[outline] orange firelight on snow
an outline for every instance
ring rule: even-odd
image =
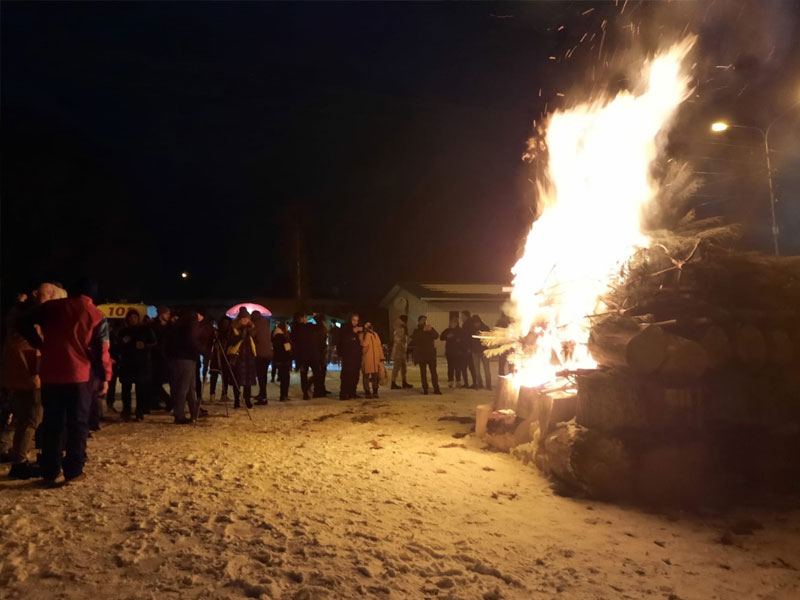
[[[515,364],[514,384],[533,387],[554,381],[559,370],[596,367],[586,347],[589,331],[588,315],[604,310],[599,299],[624,261],[649,240],[640,230],[640,212],[658,189],[650,176],[651,165],[660,152],[659,136],[666,130],[679,105],[689,96],[689,78],[681,64],[695,42],[692,36],[660,53],[643,66],[643,93],[622,92],[612,99],[596,100],[553,114],[546,126],[545,140],[549,156],[545,179],[537,183],[542,211],[529,232],[522,257],[511,270],[514,276],[511,296],[512,336],[520,341],[508,359]]]

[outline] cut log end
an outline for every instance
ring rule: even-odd
[[[647,374],[655,372],[666,356],[666,335],[662,328],[657,325],[649,325],[643,326],[633,319],[625,318],[606,319],[592,328],[588,344],[591,355],[600,365],[627,368],[639,374]]]

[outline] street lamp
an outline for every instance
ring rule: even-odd
[[[189,277],[189,273],[186,271],[182,271],[180,275],[182,279],[186,279]]]
[[[796,107],[800,105],[800,100],[778,116],[767,126],[766,130],[753,126],[747,126],[731,124],[721,121],[714,122],[711,126],[711,131],[717,133],[723,132],[730,128],[734,128],[754,130],[761,134],[764,144],[771,213],[773,245],[775,256],[779,255],[779,242],[778,237],[779,231],[777,223],[775,207],[776,201],[774,193],[770,155],[770,150],[768,141],[770,132],[774,124]]]

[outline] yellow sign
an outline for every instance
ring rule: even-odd
[[[130,310],[136,310],[139,314],[141,320],[147,315],[147,305],[141,304],[115,303],[100,304],[98,307],[105,316],[110,319],[124,319],[127,314]]]

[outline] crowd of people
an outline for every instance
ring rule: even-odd
[[[473,315],[467,309],[460,312],[461,321],[457,316],[451,317],[449,326],[440,335],[427,321],[427,317],[423,315],[418,318],[417,328],[408,336],[407,316],[400,316],[394,326],[392,358],[394,363],[392,374],[392,389],[399,389],[397,382],[398,373],[402,378],[402,387],[410,387],[407,382],[406,348],[410,347],[414,362],[419,366],[424,395],[428,393],[428,373],[429,373],[434,394],[441,394],[437,369],[435,341],[440,338],[445,342],[445,355],[447,366],[447,379],[449,387],[467,387],[473,389],[493,389],[489,361],[484,352],[485,348],[480,336],[490,329],[477,314]],[[501,356],[500,375],[507,374],[507,363]],[[508,326],[504,315],[498,323],[499,326]]]
[[[110,322],[92,301],[97,289],[88,279],[76,284],[69,295],[59,284],[43,283],[28,296],[22,295],[6,317],[3,355],[0,452],[4,462],[12,462],[10,478],[40,477],[53,486],[63,471],[64,482],[81,481],[86,460],[86,441],[105,413],[116,412],[116,389],[121,389],[121,419],[141,421],[153,410],[171,411],[176,425],[191,424],[208,413],[202,407],[204,382],[208,382],[208,401],[215,401],[219,383],[220,398],[227,403],[232,390],[234,409],[268,404],[268,383],[278,381],[280,403],[289,400],[291,370],[298,372],[303,400],[327,397],[326,375],[333,348],[341,365],[339,400],[378,398],[380,386],[390,383],[386,367],[387,350],[392,364],[391,390],[412,388],[407,379],[409,357],[419,366],[423,393],[440,394],[435,341],[441,337],[422,315],[411,332],[405,314],[394,322],[390,349],[385,349],[371,322],[354,314],[341,326],[331,326],[324,314],[295,314],[291,322],[280,321],[273,327],[270,318],[242,307],[234,318],[224,316],[216,321],[191,308],[175,312],[161,305],[154,320],[130,309],[122,322]],[[445,344],[448,386],[491,389],[491,376],[480,335],[489,329],[478,316],[464,311],[440,334]],[[35,444],[41,450],[37,463],[27,462]],[[358,394],[359,377],[362,381],[363,397]]]

